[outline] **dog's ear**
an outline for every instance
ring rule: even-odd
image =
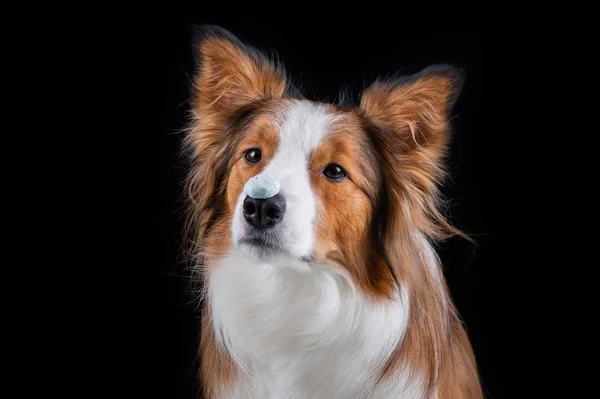
[[[450,129],[450,112],[463,84],[463,74],[461,70],[447,65],[434,65],[416,74],[399,79],[376,82],[364,92],[361,99],[360,110],[371,128],[371,135],[378,148],[383,176],[386,187],[386,209],[380,210],[386,214],[381,227],[387,234],[386,241],[398,242],[399,237],[392,237],[392,232],[403,231],[408,226],[413,226],[433,240],[439,240],[455,234],[464,235],[447,223],[439,208],[442,204],[438,186],[445,174],[442,160],[446,152]]]
[[[448,136],[448,115],[462,87],[463,81],[463,74],[461,70],[448,65],[433,65],[414,75],[392,80],[375,82],[362,94],[360,108],[372,122],[393,134],[392,140],[403,147],[404,151],[417,147],[426,147],[431,151],[442,152]]]
[[[286,84],[285,74],[282,68],[255,49],[244,44],[228,31],[222,28],[210,25],[194,27],[194,50],[199,70],[195,78],[194,85],[195,91],[193,95],[195,102],[196,111],[201,114],[214,112],[228,114],[256,100],[268,98],[274,98],[282,96],[285,90]]]

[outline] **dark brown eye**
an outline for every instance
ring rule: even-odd
[[[329,164],[323,171],[324,176],[333,181],[340,181],[347,176],[346,172],[340,165],[334,164]]]
[[[261,160],[262,156],[261,150],[259,149],[254,148],[246,151],[245,155],[245,159],[248,163],[252,163],[253,164],[257,163]]]

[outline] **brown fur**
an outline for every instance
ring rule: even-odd
[[[348,270],[358,288],[379,301],[390,300],[399,285],[406,288],[411,299],[410,319],[405,338],[381,372],[381,379],[394,378],[394,372],[408,364],[413,372],[424,371],[427,394],[437,392],[439,399],[481,398],[482,394],[472,349],[444,283],[440,289],[422,255],[422,244],[415,233],[422,232],[430,241],[437,242],[460,232],[448,224],[439,210],[441,203],[438,188],[444,177],[443,162],[449,135],[448,114],[459,88],[460,77],[452,69],[430,69],[406,81],[377,82],[363,94],[359,108],[328,106],[339,118],[324,141],[309,160],[312,187],[321,204],[315,222],[316,262],[325,261]],[[231,247],[230,230],[233,208],[245,182],[263,168],[276,151],[278,139],[273,127],[290,101],[285,98],[286,82],[283,72],[253,50],[243,49],[237,40],[220,32],[207,32],[199,47],[201,69],[195,79],[193,118],[187,141],[193,165],[187,183],[190,203],[187,226],[195,246],[193,252],[205,272]],[[231,384],[236,374],[235,367],[225,350],[217,347],[208,311],[209,307],[205,300],[200,341],[201,363],[200,377],[205,396],[212,399]],[[349,178],[335,184],[323,178],[320,171],[331,162],[339,163],[349,172]],[[244,150],[260,146],[264,157],[258,164],[250,165],[243,161]]]
[[[390,275],[386,273],[372,261],[374,257],[371,232],[373,204],[376,202],[380,186],[380,175],[376,170],[377,158],[364,131],[360,126],[359,119],[351,112],[331,107],[331,111],[340,117],[309,161],[311,171],[311,183],[315,196],[321,199],[321,206],[317,211],[317,218],[314,223],[315,229],[316,263],[327,263],[343,267],[349,272],[358,288],[376,297],[391,297],[394,287]],[[323,178],[321,171],[330,163],[335,163],[343,166],[348,173],[348,179],[333,183]]]
[[[426,370],[426,389],[431,394],[438,387],[438,398],[454,397],[475,398],[483,397],[472,352],[445,285],[442,291],[436,289],[434,277],[420,254],[421,246],[415,233],[421,232],[435,242],[460,232],[448,224],[438,209],[440,205],[438,186],[444,176],[442,161],[446,150],[449,130],[448,113],[460,84],[460,77],[453,70],[426,70],[410,81],[400,84],[394,82],[376,83],[363,94],[360,107],[367,124],[379,149],[387,207],[382,239],[385,255],[394,269],[401,285],[407,287],[412,304],[408,328],[402,344],[390,359],[383,375],[389,379],[397,368],[406,364],[413,365],[413,370]],[[462,391],[451,391],[459,387]]]

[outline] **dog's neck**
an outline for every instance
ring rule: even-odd
[[[207,291],[217,342],[226,348],[240,371],[240,377],[234,388],[233,397],[286,397],[296,391],[300,397],[361,397],[361,392],[372,392],[376,385],[384,398],[387,388],[393,391],[419,389],[417,380],[409,385],[400,378],[383,384],[379,383],[381,369],[401,342],[407,326],[411,299],[400,289],[396,298],[386,302],[376,301],[359,292],[344,271],[324,265],[309,267],[303,270],[278,262],[257,262],[233,249],[211,272],[208,279]]]

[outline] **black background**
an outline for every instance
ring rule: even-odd
[[[151,228],[137,226],[130,233],[139,245],[130,261],[135,267],[133,285],[123,284],[133,299],[120,309],[126,311],[125,351],[117,355],[124,361],[124,380],[132,385],[132,392],[147,391],[151,397],[194,398],[196,390],[196,354],[199,312],[190,290],[189,276],[181,262],[181,201],[185,164],[179,156],[182,134],[189,108],[188,95],[194,69],[191,38],[193,24],[216,24],[229,30],[245,42],[267,51],[274,50],[283,61],[293,79],[302,86],[307,97],[322,100],[335,100],[340,90],[346,87],[358,100],[360,90],[379,76],[402,71],[415,72],[433,63],[449,63],[465,69],[465,85],[453,111],[455,129],[448,162],[451,175],[442,190],[451,203],[452,222],[477,240],[477,248],[461,239],[451,239],[439,248],[451,293],[465,322],[478,362],[485,392],[491,398],[511,397],[517,377],[507,363],[514,359],[515,352],[509,344],[519,332],[509,320],[516,307],[509,294],[514,293],[515,269],[505,267],[514,261],[515,234],[505,234],[515,216],[511,211],[511,195],[506,182],[512,177],[505,157],[516,163],[516,153],[507,152],[506,92],[511,84],[503,71],[506,47],[493,37],[480,21],[427,24],[400,20],[388,21],[366,16],[361,19],[279,19],[267,17],[228,17],[223,13],[211,13],[190,9],[178,15],[142,20],[121,43],[119,56],[111,60],[132,94],[123,99],[131,123],[130,132],[134,150],[139,156],[125,179],[134,195],[131,207]],[[148,186],[138,187],[141,175]]]

